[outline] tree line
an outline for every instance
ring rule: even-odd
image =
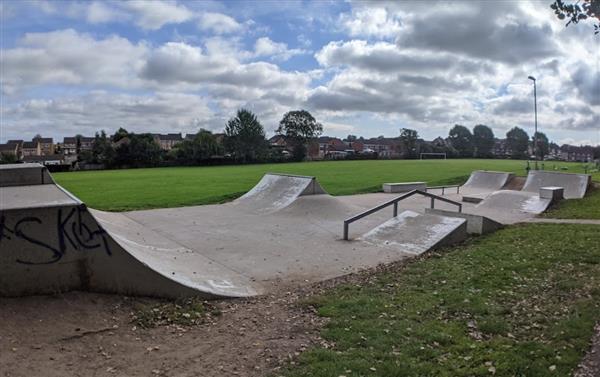
[[[286,112],[280,122],[276,133],[285,138],[287,147],[292,149],[291,157],[285,156],[282,148],[269,148],[264,128],[255,114],[246,109],[241,109],[225,124],[225,132],[222,139],[208,130],[202,129],[192,138],[183,140],[168,151],[164,151],[156,142],[153,135],[148,133],[135,134],[121,128],[109,138],[104,131],[97,133],[91,150],[84,150],[79,153],[78,161],[89,164],[101,164],[108,168],[139,167],[151,167],[161,165],[185,165],[239,163],[276,162],[285,160],[302,161],[306,157],[307,151],[306,146],[307,142],[321,135],[323,127],[308,111],[302,110]]]
[[[472,130],[462,125],[457,124],[449,131],[448,138],[437,144],[435,140],[431,143],[426,143],[420,139],[417,131],[403,127],[400,132],[399,143],[404,158],[417,158],[422,153],[446,153],[449,157],[472,158],[490,158],[495,157],[496,138],[492,129],[485,125],[476,125]],[[526,131],[518,127],[514,127],[506,133],[504,149],[509,153],[510,157],[516,159],[530,158],[529,146],[536,143],[535,154],[541,161],[549,153],[549,140],[544,133],[539,132],[532,137],[530,142],[530,138]]]

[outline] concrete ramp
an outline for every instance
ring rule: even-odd
[[[8,164],[0,165],[0,187],[19,186],[32,185],[53,184],[54,182],[48,171],[38,164],[32,163],[25,163],[23,164]]]
[[[461,190],[469,193],[484,192],[490,192],[502,189],[514,177],[513,173],[480,170],[478,171],[473,171],[465,184],[461,188]]]
[[[416,255],[419,255],[431,249],[442,246],[457,243],[467,238],[467,221],[461,218],[449,217],[430,214],[420,214],[416,212],[408,210],[389,220],[361,236],[359,240],[378,246],[388,248],[392,248],[400,252]]]
[[[294,202],[298,197],[308,195],[326,194],[317,181],[315,177],[269,173],[264,175],[257,185],[244,195],[233,202],[230,205],[251,213],[272,213],[288,206]]]
[[[555,172],[536,170],[532,170],[528,175],[522,191],[534,193],[538,194],[541,187],[564,187],[564,197],[567,199],[579,199],[584,197],[591,182],[591,175]]]
[[[501,190],[495,192],[490,195],[479,204],[475,206],[475,210],[493,210],[499,213],[508,212],[519,212],[527,214],[539,214],[545,211],[551,203],[551,199],[546,199],[540,198],[538,194],[527,192],[507,190]]]

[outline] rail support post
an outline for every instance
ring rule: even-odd
[[[432,209],[436,208],[434,207],[435,205],[435,200],[432,196],[431,201],[430,208]]]
[[[393,208],[393,217],[397,217],[398,215],[398,202],[395,202]]]
[[[344,222],[343,237],[343,239],[347,241],[349,236],[349,224],[346,222]]]

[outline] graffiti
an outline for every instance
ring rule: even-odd
[[[45,251],[44,256],[41,260],[34,260],[15,259],[18,263],[31,265],[50,264],[60,261],[70,248],[80,251],[87,251],[100,249],[108,255],[112,255],[109,244],[106,231],[97,225],[92,230],[81,218],[87,211],[84,206],[68,209],[65,213],[62,208],[58,208],[55,228],[56,236],[54,241],[47,241],[52,237],[39,238],[40,229],[47,229],[51,232],[52,226],[44,223],[40,218],[32,216],[24,217],[15,222],[12,228],[7,227],[5,215],[0,213],[0,245],[7,240],[13,240],[20,239],[36,246]]]

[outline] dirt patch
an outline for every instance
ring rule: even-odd
[[[595,335],[592,340],[592,346],[583,359],[573,377],[596,377],[600,376],[600,323],[596,325],[595,331]]]
[[[524,186],[526,179],[525,177],[513,176],[502,189],[505,190],[514,190],[521,191]]]
[[[155,305],[161,301],[89,293],[74,292],[53,296],[43,296],[0,300],[0,363],[3,376],[153,376],[258,376],[268,374],[293,361],[298,354],[307,348],[321,343],[318,333],[325,320],[297,304],[299,297],[297,293],[286,293],[246,300],[211,302],[221,313],[202,324],[190,327],[171,325],[148,329],[137,328],[132,322],[132,314],[140,304]]]

